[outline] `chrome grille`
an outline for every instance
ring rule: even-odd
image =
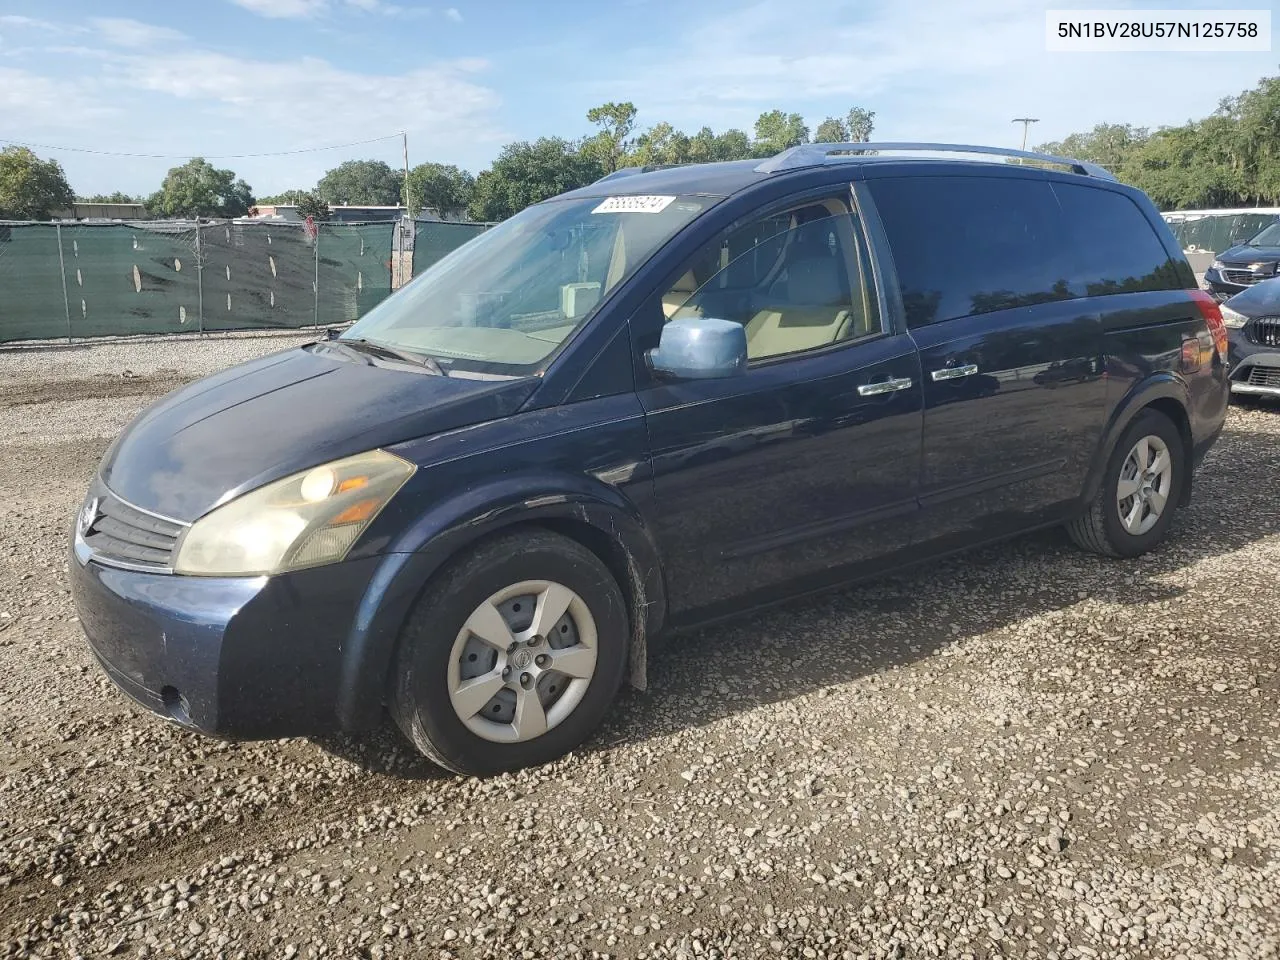
[[[1233,268],[1227,267],[1220,270],[1224,280],[1230,283],[1240,285],[1253,285],[1274,275],[1259,275],[1246,268]]]
[[[1280,317],[1265,317],[1253,320],[1250,325],[1249,338],[1254,343],[1265,346],[1280,348]]]
[[[1253,366],[1250,370],[1247,382],[1250,386],[1270,387],[1280,389],[1280,367]]]
[[[174,549],[178,538],[185,528],[184,524],[154,515],[131,505],[99,487],[97,508],[90,526],[81,532],[81,538],[96,560],[109,564],[113,563],[160,571],[171,569]]]

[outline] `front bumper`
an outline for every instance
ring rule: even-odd
[[[342,651],[358,606],[378,561],[373,557],[273,577],[212,578],[138,572],[102,565],[73,548],[69,563],[72,596],[91,649],[111,680],[134,700],[164,717],[214,736],[249,739],[321,734],[337,728],[336,704]]]
[[[1232,392],[1240,395],[1263,396],[1280,398],[1280,349],[1250,343],[1243,328],[1228,330],[1230,379]]]
[[[1220,271],[1209,268],[1204,275],[1204,286],[1220,303],[1250,288],[1253,283],[1240,283],[1229,281]],[[1269,279],[1278,274],[1259,274],[1254,283]],[[1230,265],[1232,270],[1247,270],[1248,264],[1234,264]]]

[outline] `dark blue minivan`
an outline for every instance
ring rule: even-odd
[[[387,710],[422,753],[454,771],[481,775],[551,760],[578,745],[598,726],[624,679],[643,689],[649,646],[680,628],[1051,525],[1064,525],[1085,549],[1130,558],[1156,546],[1191,493],[1192,472],[1222,429],[1229,394],[1223,321],[1148,198],[1088,163],[991,149],[912,144],[810,144],[765,160],[617,172],[590,186],[535,205],[458,249],[337,337],[261,358],[184,387],[149,407],[108,449],[74,527],[70,578],[81,621],[102,668],[132,697],[163,716],[213,735],[255,738],[371,729]]]

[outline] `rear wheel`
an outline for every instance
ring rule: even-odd
[[[398,725],[424,755],[456,773],[484,775],[547,762],[578,746],[599,726],[624,676],[629,632],[624,601],[616,581],[596,556],[573,540],[540,530],[494,540],[451,565],[426,592],[413,613],[402,638],[391,708]]]
[[[1122,435],[1111,455],[1099,490],[1083,515],[1066,526],[1071,537],[1082,548],[1111,557],[1132,557],[1140,555],[1155,547],[1166,535],[1186,480],[1184,447],[1181,433],[1169,418],[1153,409],[1140,414]]]

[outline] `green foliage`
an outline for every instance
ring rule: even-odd
[[[846,124],[850,142],[870,142],[874,128],[875,112],[858,107],[849,109],[846,119]]]
[[[870,141],[874,126],[875,112],[858,106],[850,109],[844,118],[827,117],[814,132],[813,143],[862,142]]]
[[[311,217],[316,221],[327,221],[330,217],[329,205],[322,199],[316,191],[302,192],[296,201],[297,214],[302,217]]]
[[[60,164],[53,160],[41,161],[29,148],[12,146],[0,150],[0,219],[47,219],[52,212],[70,207],[75,200]]]
[[[290,189],[278,194],[256,198],[256,204],[261,205],[269,205],[273,206],[286,205],[297,205],[312,192],[304,189]]]
[[[343,163],[326,173],[317,184],[316,191],[325,202],[333,204],[391,206],[400,205],[404,178],[403,172],[393,169],[383,161],[373,160],[352,160]]]
[[[848,131],[845,122],[839,118],[828,117],[819,124],[814,133],[813,142],[818,143],[836,143],[848,141]]]
[[[632,102],[614,103],[610,102],[591,109],[586,113],[588,121],[601,127],[600,132],[583,143],[583,151],[593,156],[606,172],[613,172],[619,167],[629,145],[627,138],[633,129],[637,109]]]
[[[809,130],[800,114],[794,113],[788,114],[776,109],[760,115],[755,124],[755,151],[757,156],[770,156],[789,148],[809,141]]]
[[[216,168],[203,158],[194,158],[187,163],[169,170],[159,190],[146,200],[147,208],[152,212],[171,217],[235,217],[245,215],[253,202],[251,187],[242,179],[237,179],[233,171]]]
[[[475,178],[469,173],[455,166],[427,162],[414,167],[409,173],[406,186],[408,204],[415,215],[429,209],[442,219],[455,219],[464,214],[470,202],[475,185]]]
[[[1266,77],[1254,88],[1222,101],[1214,115],[1153,132],[1126,124],[1100,124],[1087,133],[1074,134],[1061,141],[1042,145],[1039,150],[1099,163],[1123,180],[1145,191],[1161,209],[1280,205],[1280,77]]]
[[[103,204],[136,204],[144,202],[144,198],[131,196],[120,191],[116,191],[110,194],[96,194],[86,198],[80,197],[75,198],[77,203]]]
[[[504,147],[490,169],[477,176],[468,210],[473,219],[487,221],[504,219],[534,203],[590,183],[604,175],[603,165],[593,151],[581,149],[578,145],[560,138],[542,138],[533,142],[517,142]]]

